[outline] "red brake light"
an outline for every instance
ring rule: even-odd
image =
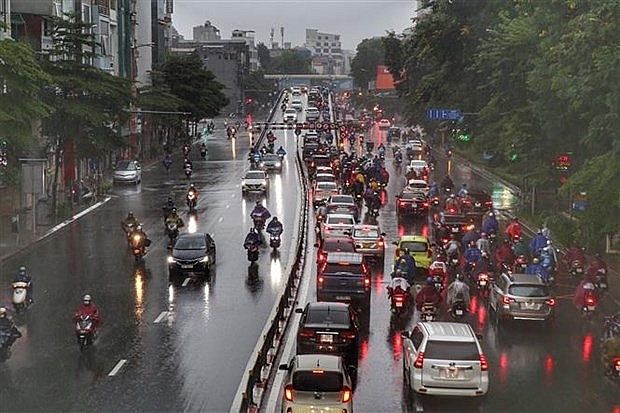
[[[620,358],[614,358],[612,361],[615,366],[620,366]]]
[[[342,391],[342,401],[343,403],[347,403],[351,400],[352,392],[350,388],[346,386],[345,386]]]
[[[399,302],[403,302],[404,300],[404,296],[402,295],[395,295],[395,301]]]
[[[414,363],[414,368],[416,368],[421,369],[423,366],[424,357],[424,353],[423,352],[419,352]]]
[[[287,401],[293,401],[293,392],[292,385],[288,384],[290,385],[285,386],[284,392],[284,396]]]
[[[310,338],[314,336],[314,332],[313,330],[305,329],[301,329],[298,334],[299,334],[300,337],[306,338]]]
[[[371,283],[371,282],[370,278],[364,278],[364,285],[365,287],[369,287]]]
[[[400,248],[397,247],[395,250],[395,256],[398,257],[401,255],[401,251]]]
[[[319,276],[318,278],[318,282],[319,284],[323,284],[324,282],[324,278],[323,276]]]
[[[377,243],[379,247],[384,247],[384,242],[383,240],[379,240],[381,241],[377,241],[379,242]]]
[[[556,300],[554,298],[550,298],[548,299],[544,302],[550,306],[554,306],[556,304]]]
[[[478,278],[480,280],[488,280],[488,274],[484,273],[479,273]]]
[[[351,340],[355,339],[357,333],[349,331],[347,332],[343,332],[341,333],[341,337],[346,340]]]
[[[588,296],[585,301],[586,301],[586,305],[587,305],[591,306],[595,304],[595,300],[593,296]]]
[[[513,299],[507,296],[502,296],[502,300],[501,300],[503,304],[510,304],[513,300]]]
[[[401,200],[400,202],[399,200],[399,205],[401,206],[405,206],[406,204],[406,202]]]
[[[487,371],[489,366],[488,367],[488,362],[486,357],[484,354],[480,354],[480,363],[481,371]]]

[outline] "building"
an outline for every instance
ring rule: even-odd
[[[345,57],[343,53],[339,34],[332,34],[320,32],[316,29],[306,29],[306,34],[305,47],[311,51],[312,57],[312,70],[318,74],[337,74],[339,75],[348,73],[345,69]]]

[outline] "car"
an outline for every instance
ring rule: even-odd
[[[422,179],[409,179],[405,188],[405,190],[414,191],[418,191],[423,193],[428,196],[428,194],[430,191],[430,187],[427,181],[426,181]]]
[[[322,182],[330,182],[337,183],[336,180],[337,182],[335,175],[332,174],[334,173],[316,173],[313,180],[314,185],[316,188],[316,184]]]
[[[432,321],[434,322],[418,322],[409,330],[405,330],[402,334],[403,368],[404,383],[409,393],[439,396],[481,397],[487,394],[489,383],[489,367],[487,358],[483,351],[477,336],[470,325],[466,323]]]
[[[300,111],[303,109],[303,106],[302,102],[300,98],[295,98],[295,97],[291,100],[290,107],[290,108]],[[294,94],[293,96],[295,96]]]
[[[396,208],[398,217],[407,216],[426,216],[430,208],[429,198],[424,192],[420,191],[403,190],[400,194],[396,195]]]
[[[334,182],[317,182],[313,190],[313,204],[316,208],[316,206],[324,205],[327,199],[331,196],[339,193],[338,185]]]
[[[288,108],[284,111],[283,116],[283,118],[284,122],[291,123],[293,123],[297,121],[297,110],[293,108]]]
[[[353,384],[341,357],[327,354],[307,354],[295,356],[288,364],[279,364],[279,370],[286,370],[287,374],[282,395],[281,408],[281,413],[287,413],[295,411],[338,412],[351,412],[353,405]]]
[[[308,142],[314,142],[318,143],[319,141],[318,132],[317,134],[316,130],[310,130],[304,134],[303,137],[303,143],[305,144]]]
[[[262,156],[260,163],[260,168],[268,172],[273,171],[280,172],[282,169],[282,161],[278,155],[270,153],[267,153]]]
[[[305,111],[306,115],[306,121],[311,122],[319,121],[320,115],[319,109],[315,107],[311,106],[307,107]]]
[[[448,242],[448,239],[452,234],[456,240],[460,242],[463,236],[468,230],[472,229],[470,226],[472,225],[471,220],[462,214],[451,214],[442,212],[442,213],[433,215],[433,219],[434,237],[437,242],[441,241],[443,243]]]
[[[407,167],[407,171],[409,171],[413,170],[419,176],[423,175],[427,175],[429,170],[429,166],[427,162],[424,160],[417,159],[412,159]]]
[[[342,357],[347,366],[357,366],[358,362],[360,338],[358,316],[350,304],[339,302],[318,302],[308,302],[304,308],[296,308],[296,312],[301,314],[298,326],[296,342],[296,354],[330,354]]]
[[[547,284],[536,274],[527,274],[503,272],[496,275],[489,294],[489,308],[494,316],[493,320],[498,326],[508,320],[523,320],[536,321],[551,325],[555,317],[556,300]]]
[[[321,224],[320,232],[322,240],[328,236],[339,235],[350,235],[353,228],[356,223],[354,217],[350,214],[335,213],[331,213],[326,215],[324,220]]]
[[[385,233],[381,231],[379,225],[357,224],[354,227],[351,235],[355,243],[355,250],[358,252],[363,254],[367,259],[383,266],[385,251]]]
[[[387,139],[388,143],[394,141],[392,140],[397,141],[401,139],[401,130],[399,127],[395,127],[393,126],[388,129],[387,135]]]
[[[141,183],[141,167],[138,161],[132,160],[125,160],[117,163],[113,173],[113,183],[119,183],[132,182],[136,184]]]
[[[316,242],[314,246],[318,248],[317,253],[317,263],[321,264],[326,261],[327,255],[331,252],[356,252],[355,248],[355,244],[353,240],[350,236],[334,235],[325,237],[320,243]]]
[[[380,130],[389,130],[389,129],[392,125],[390,121],[388,119],[382,118],[377,123]]]
[[[345,194],[339,194],[337,195],[333,195],[328,198],[326,202],[326,209],[327,213],[341,213],[350,214],[357,218],[358,211],[358,207],[353,196]]]
[[[252,192],[267,193],[268,189],[268,176],[266,172],[262,170],[248,170],[242,178],[241,187],[243,195],[244,194]]]
[[[467,197],[461,199],[461,208],[464,212],[469,213],[473,213],[482,214],[489,211],[492,211],[493,207],[493,202],[491,197],[489,193],[482,189],[469,189]]]
[[[201,274],[206,277],[216,262],[216,246],[214,240],[209,233],[199,232],[192,233],[183,233],[179,235],[173,247],[171,254],[167,259],[169,275],[169,280],[172,282],[183,273],[196,274]]]
[[[427,236],[419,235],[401,235],[398,240],[393,242],[397,247],[394,253],[394,265],[396,264],[402,252],[406,247],[410,250],[410,255],[414,257],[417,269],[422,269],[426,273],[431,262],[432,258],[432,251],[430,241]],[[426,274],[420,274],[416,273],[416,276],[426,276]]]
[[[292,97],[293,96],[301,96],[301,88],[298,86],[292,86],[290,89]]]
[[[319,301],[332,301],[350,303],[355,303],[356,307],[361,308],[369,308],[370,303],[371,285],[371,275],[369,265],[363,254],[359,253],[329,252],[326,261],[317,266],[316,289],[316,296]]]
[[[329,174],[333,176],[334,176],[333,173],[334,172],[331,166],[326,166],[320,165],[315,167],[315,172],[317,175],[320,174]]]

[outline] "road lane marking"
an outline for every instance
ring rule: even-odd
[[[218,223],[221,223],[223,221],[223,217],[221,217],[218,219]]]
[[[153,322],[154,323],[158,323],[162,321],[168,314],[168,311],[162,311],[159,315]]]
[[[125,359],[121,359],[109,373],[108,376],[115,376],[118,372],[127,362],[127,360]]]
[[[190,277],[186,277],[188,278],[185,278],[182,284],[183,287],[185,287],[189,284],[190,280]]]

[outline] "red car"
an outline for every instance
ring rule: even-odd
[[[348,236],[331,236],[325,238],[321,244],[315,244],[315,247],[318,247],[317,256],[317,263],[321,264],[325,261],[329,252],[356,252],[355,248],[355,244],[352,238]]]

